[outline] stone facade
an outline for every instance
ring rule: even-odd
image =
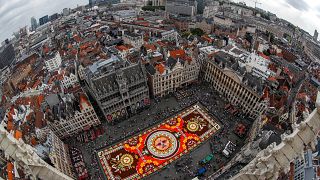
[[[45,127],[45,128],[38,130],[41,131],[42,136],[41,139],[44,138],[45,143],[37,145],[34,147],[38,150],[39,155],[43,159],[48,157],[55,168],[72,178],[76,178],[76,177],[73,171],[73,168],[71,160],[69,153],[69,149],[67,145],[63,143],[63,141],[57,136],[49,128]],[[46,153],[41,153],[44,152]]]
[[[0,148],[5,154],[6,158],[11,158],[17,162],[16,166],[22,167],[24,170],[25,177],[28,177],[33,180],[38,179],[62,180],[71,180],[73,179],[48,164],[43,160],[35,153],[35,149],[29,145],[25,144],[22,140],[18,140],[13,137],[10,133],[9,134],[1,124],[0,126]]]
[[[46,60],[45,61],[45,65],[48,70],[48,71],[52,71],[59,68],[61,64],[62,60],[60,55],[58,51],[54,56],[50,57]]]
[[[79,84],[78,78],[76,74],[75,73],[71,73],[68,75],[64,75],[63,80],[62,79],[61,84],[64,89],[68,89],[69,88],[74,87],[74,86]]]
[[[100,120],[96,114],[93,107],[87,98],[85,94],[81,93],[79,96],[79,99],[69,99],[73,97],[62,97],[64,101],[57,104],[51,105],[50,109],[46,112],[46,116],[48,119],[48,127],[60,138],[64,138],[69,137],[89,128],[100,124]],[[57,112],[59,110],[62,112]],[[74,107],[77,106],[77,108]]]
[[[149,92],[147,82],[146,73],[144,68],[141,63],[128,65],[124,61],[119,60],[122,62],[115,62],[114,66],[102,67],[99,68],[109,68],[109,70],[96,72],[93,75],[92,71],[88,71],[87,74],[86,81],[89,93],[94,97],[105,116],[108,121],[111,121],[125,117],[130,114],[136,113],[136,111],[150,103],[149,96]]]
[[[168,58],[167,63],[166,64],[170,66],[166,66],[164,63],[158,64],[154,67],[151,65],[147,65],[148,76],[148,80],[152,96],[157,97],[162,97],[169,94],[174,92],[181,87],[186,86],[198,80],[199,73],[200,69],[200,65],[194,60],[186,61],[178,59],[178,60],[172,58]]]
[[[143,36],[139,34],[133,33],[128,33],[124,34],[122,38],[125,44],[129,44],[133,46],[136,50],[139,50],[143,44]]]
[[[282,138],[282,142],[278,145],[272,144],[265,149],[259,152],[255,158],[236,175],[233,179],[237,180],[258,179],[276,179],[279,177],[279,173],[282,172],[287,173],[290,169],[290,162],[294,161],[295,158],[300,156],[306,147],[304,145],[315,148],[315,141],[318,133],[320,129],[320,113],[319,109],[313,111],[307,119],[299,124],[294,126],[293,134],[285,135]]]
[[[266,101],[262,100],[263,90],[262,82],[258,79],[245,71],[245,69],[239,67],[238,62],[232,57],[227,54],[222,52],[217,52],[213,57],[203,64],[207,68],[204,68],[204,80],[208,82],[213,88],[225,96],[231,104],[235,105],[241,108],[242,112],[246,114],[253,119],[255,119],[262,114],[265,110],[267,106]]]

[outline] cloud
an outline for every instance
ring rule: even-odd
[[[26,25],[30,26],[30,19],[33,15],[37,19],[45,15],[50,15],[56,13],[60,13],[63,8],[73,8],[78,5],[83,5],[88,4],[88,0],[67,0],[69,1],[63,0],[0,0],[0,42],[7,38],[10,38],[14,32],[18,31],[18,29]]]
[[[320,30],[320,1],[316,0],[259,0],[262,4],[258,7],[276,14],[278,17],[286,20],[303,29],[311,34],[313,34],[313,33],[316,28],[319,32]],[[233,0],[236,2],[242,1],[246,2],[248,6],[254,7],[254,4],[252,0]]]
[[[310,7],[309,6],[304,0],[286,0],[287,3],[296,9],[302,11],[308,11]]]

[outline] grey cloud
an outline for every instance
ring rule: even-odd
[[[67,7],[71,8],[76,7],[77,4],[82,5],[88,4],[89,0],[67,0],[69,1],[63,0],[0,0],[0,42],[7,38],[10,38],[13,32],[17,31],[21,27],[26,25],[30,26],[30,18],[34,15],[37,19],[45,15],[50,15],[56,12],[59,13],[61,12],[63,8]]]
[[[2,17],[8,13],[14,11],[18,11],[16,10],[24,6],[29,2],[27,1],[20,0],[16,1],[18,0],[14,0],[10,3],[0,2],[0,4],[3,4],[3,6],[0,6],[0,17]]]
[[[298,10],[303,11],[308,11],[310,7],[309,6],[304,0],[286,0],[287,4],[291,5],[293,7]]]
[[[320,12],[320,5],[318,5],[315,9],[319,14]]]

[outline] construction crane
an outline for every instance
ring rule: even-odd
[[[255,4],[255,8],[257,8],[257,4],[261,5],[262,3],[257,0],[252,0]]]

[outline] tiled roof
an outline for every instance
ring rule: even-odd
[[[269,76],[267,80],[274,82],[278,80],[273,76],[270,76],[270,78]]]
[[[150,50],[155,51],[156,49],[155,45],[151,44],[146,44],[143,46],[147,49],[145,50]]]
[[[176,59],[176,58],[180,58],[185,56],[186,55],[184,50],[180,49],[176,50],[169,51],[170,57],[172,57]]]
[[[114,47],[120,51],[127,51],[130,49],[126,46],[124,45],[121,45]]]
[[[155,68],[160,74],[163,74],[165,70],[165,66],[161,63],[160,63],[156,65]]]
[[[15,130],[14,137],[18,140],[22,138],[22,132],[18,130]]]
[[[259,56],[263,57],[265,59],[270,60],[270,57],[261,52],[259,52]]]
[[[87,97],[84,93],[80,93],[79,100],[80,98],[80,104],[79,102],[80,106],[80,109],[83,110],[84,109],[83,105],[85,105],[91,107],[91,105]]]

